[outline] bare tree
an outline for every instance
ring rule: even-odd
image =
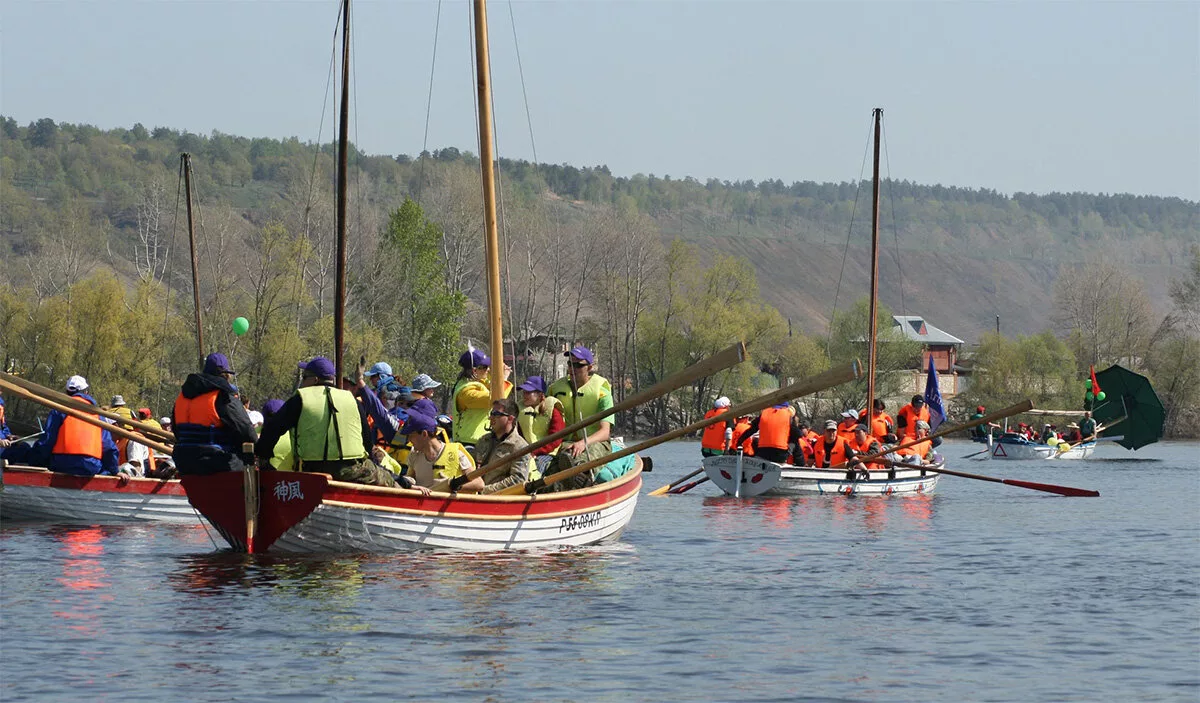
[[[162,226],[162,216],[166,206],[166,191],[161,181],[156,179],[143,185],[136,204],[136,218],[137,240],[134,247],[134,264],[139,278],[145,281],[161,280],[165,273],[170,254]]]

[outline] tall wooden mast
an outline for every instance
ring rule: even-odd
[[[504,396],[503,357],[503,330],[501,318],[499,250],[497,219],[492,122],[492,111],[486,6],[486,0],[474,0],[474,22],[475,36],[481,171],[485,212],[485,244],[490,340],[490,351],[494,357],[490,371],[491,398],[496,401]]]
[[[874,113],[874,126],[872,220],[871,275],[871,290],[869,320],[868,384],[866,410],[868,427],[871,427],[876,377],[877,349],[877,313],[879,292],[878,281],[879,240],[880,170],[880,148],[882,108],[875,108]]]
[[[342,35],[343,48],[342,57],[342,85],[338,147],[336,211],[336,263],[334,325],[335,341],[334,364],[339,379],[343,372],[347,256],[346,226],[348,155],[349,89],[350,67],[350,0],[343,0]]]
[[[205,357],[201,313],[198,273],[198,262],[195,242],[191,179],[191,168],[190,153],[181,153],[181,167],[184,177],[189,244],[190,251],[195,323],[198,358],[202,364]]]

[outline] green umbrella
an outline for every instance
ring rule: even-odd
[[[1105,392],[1105,400],[1096,404],[1092,414],[1097,422],[1106,425],[1113,423],[1111,431],[1107,429],[1100,434],[1112,436],[1124,435],[1118,443],[1127,448],[1133,450],[1158,441],[1163,435],[1165,412],[1163,405],[1146,377],[1114,364],[1096,375],[1100,388]]]

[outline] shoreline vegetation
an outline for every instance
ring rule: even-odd
[[[118,393],[165,414],[196,357],[186,223],[177,183],[180,151],[194,155],[201,310],[207,346],[232,355],[241,388],[255,406],[294,388],[297,360],[331,352],[333,279],[333,148],[299,141],[191,134],[162,127],[103,130],[42,119],[25,126],[0,116],[0,354],[4,368],[52,387],[76,372],[88,378],[101,400]],[[550,369],[552,347],[563,340],[591,346],[619,401],[741,338],[749,345],[752,360],[617,419],[620,432],[653,435],[700,417],[718,394],[740,400],[864,354],[866,307],[862,271],[837,271],[846,246],[859,247],[865,212],[853,212],[857,183],[724,182],[649,176],[615,177],[606,169],[500,160],[505,338],[547,343],[520,345],[512,362],[517,378]],[[1014,194],[892,181],[884,186],[899,228],[894,241],[904,274],[883,295],[896,310],[916,313],[970,341],[963,351],[971,372],[968,389],[951,401],[951,412],[962,417],[977,404],[1000,406],[1028,396],[1040,407],[1078,408],[1087,367],[1117,363],[1149,376],[1168,410],[1167,438],[1200,438],[1200,206],[1182,199],[1132,195]],[[388,360],[403,379],[422,371],[452,385],[456,359],[468,342],[485,340],[478,157],[449,147],[416,157],[351,154],[347,359]],[[891,336],[882,327],[880,376],[919,365],[920,345]],[[857,408],[866,388],[849,383],[827,402]],[[30,420],[34,411],[10,400],[10,419]],[[229,323],[239,316],[251,320],[249,333],[235,337]],[[994,314],[1004,315],[1006,334],[986,331]],[[1005,275],[978,273],[980,260]]]

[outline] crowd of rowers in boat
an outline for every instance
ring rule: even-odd
[[[887,413],[884,401],[875,398],[869,419],[865,410],[846,410],[838,420],[824,420],[821,433],[812,429],[790,404],[784,403],[765,409],[756,417],[743,416],[726,423],[715,423],[704,430],[701,439],[701,452],[705,457],[740,452],[745,456],[754,456],[781,464],[821,468],[848,466],[858,471],[887,468],[885,462],[919,464],[934,461],[935,440],[930,439],[930,414],[922,396],[914,395],[909,403],[900,409],[895,420]],[[721,397],[716,400],[705,417],[716,416],[730,408],[729,398]],[[858,458],[881,453],[879,461],[859,462]]]
[[[568,351],[569,373],[548,385],[542,377],[531,376],[515,390],[506,365],[502,399],[493,402],[489,379],[490,357],[471,348],[459,358],[460,372],[447,403],[451,416],[440,412],[433,398],[441,383],[422,373],[405,386],[385,361],[358,371],[355,381],[339,383],[333,362],[321,356],[300,364],[301,383],[289,400],[267,400],[256,413],[239,397],[234,370],[225,354],[213,353],[206,358],[202,372],[189,374],[176,400],[171,417],[156,425],[169,425],[175,435],[172,459],[179,475],[200,475],[242,470],[251,462],[263,469],[321,472],[341,481],[428,491],[438,483],[453,491],[488,494],[521,484],[528,493],[576,489],[613,480],[633,469],[638,459],[631,455],[601,464],[603,457],[615,451],[610,420],[598,421],[565,438],[550,442],[481,476],[467,476],[477,468],[525,451],[529,445],[582,420],[613,408],[611,383],[595,372],[595,358],[590,349],[580,346]],[[5,443],[4,458],[9,462],[44,466],[54,471],[80,475],[104,474],[163,477],[129,441],[120,449],[109,431],[53,409],[41,439],[33,445]],[[94,406],[85,378],[74,375],[65,385],[68,395]],[[589,462],[597,466],[547,486],[541,477]],[[253,444],[253,455],[243,450]]]
[[[1065,432],[1060,432],[1056,424],[1044,424],[1039,432],[1032,426],[1023,422],[1017,423],[1014,429],[1005,431],[996,423],[981,424],[973,428],[971,433],[973,438],[979,441],[985,441],[990,433],[994,437],[1009,438],[1053,446],[1062,444],[1073,445],[1094,439],[1099,429],[1096,421],[1092,416],[1090,411],[1084,411],[1083,416],[1079,423],[1071,422],[1067,424]],[[979,406],[971,419],[977,419],[983,417],[985,406]]]

